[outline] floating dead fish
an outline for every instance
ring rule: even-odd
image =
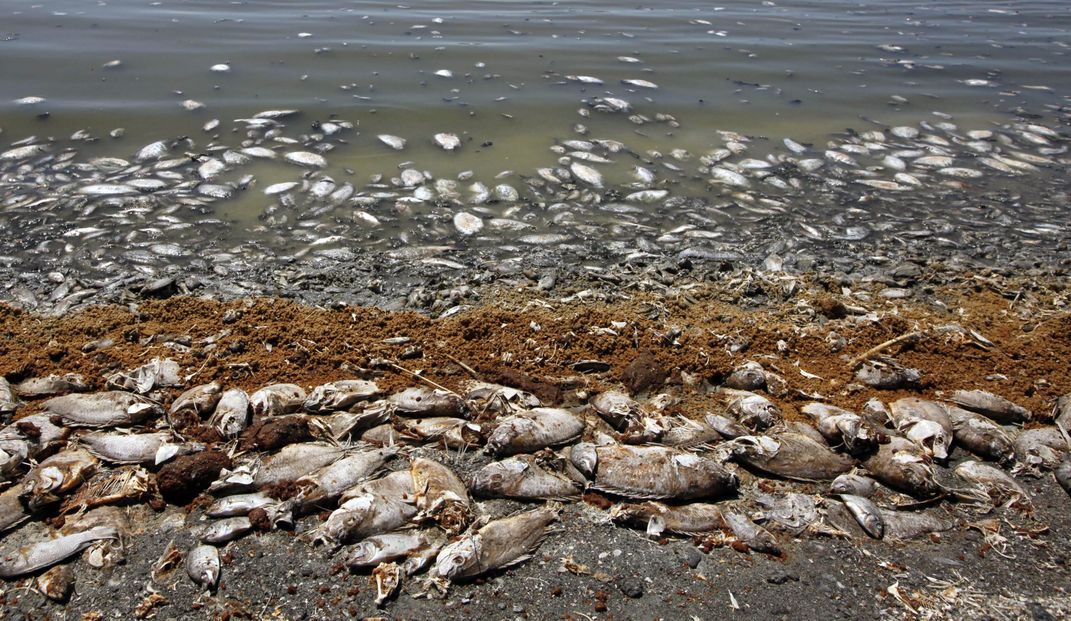
[[[34,544],[18,550],[10,550],[0,553],[0,578],[10,579],[29,574],[63,561],[84,550],[95,542],[108,539],[119,539],[118,531],[112,527],[96,527],[80,533],[64,536]]]
[[[497,425],[488,439],[487,446],[488,450],[498,456],[510,455],[518,453],[532,453],[548,447],[558,446],[572,442],[580,437],[586,427],[583,420],[567,410],[557,408],[536,408],[507,417],[498,419]]]
[[[593,187],[599,189],[603,188],[603,177],[598,171],[588,166],[573,161],[570,165],[570,171],[576,178]]]
[[[478,217],[466,212],[457,212],[453,218],[453,222],[456,229],[463,235],[473,235],[480,232],[484,227],[483,220]]]
[[[455,134],[449,133],[438,133],[433,136],[433,143],[445,150],[450,151],[458,149],[461,145],[460,139]]]
[[[405,148],[407,141],[403,138],[388,134],[381,134],[376,137],[384,144],[395,150],[402,150]]]
[[[313,168],[325,168],[328,164],[327,160],[321,155],[314,153],[301,151],[286,153],[283,158],[288,162],[302,166]]]
[[[548,505],[541,508],[493,521],[473,533],[465,535],[458,540],[443,547],[437,556],[432,572],[434,577],[456,581],[475,577],[490,571],[511,567],[528,559],[546,536],[546,528],[557,519],[560,508],[555,505]]]
[[[739,483],[738,478],[714,460],[676,449],[657,446],[633,446],[612,444],[603,446],[581,443],[571,449],[570,458],[574,466],[593,481],[590,485],[593,489],[630,498],[645,499],[688,499],[723,496],[735,490]]]

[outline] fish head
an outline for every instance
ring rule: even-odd
[[[346,541],[355,532],[372,516],[374,497],[370,494],[362,494],[349,500],[329,516],[322,528],[321,538],[327,541],[336,542]]]
[[[575,467],[585,476],[589,478],[593,478],[597,469],[598,457],[597,451],[595,445],[585,442],[574,445],[570,452],[570,460]]]
[[[941,425],[935,422],[927,420],[923,420],[915,423],[907,433],[907,437],[927,450],[934,458],[942,460],[948,458],[948,452],[951,442],[951,437]]]
[[[517,481],[530,469],[528,464],[519,460],[506,460],[494,463],[474,473],[470,482],[470,487],[475,493],[491,495],[510,487]]]
[[[351,548],[351,552],[347,562],[350,566],[368,566],[377,563],[381,548],[374,540],[366,540],[356,544]]]
[[[480,534],[465,537],[444,547],[437,556],[433,570],[433,575],[444,578],[460,578],[466,575],[479,564],[479,554],[481,543]]]
[[[777,423],[781,417],[781,410],[774,404],[759,394],[743,398],[737,407],[740,422],[747,427],[760,431],[767,429]]]

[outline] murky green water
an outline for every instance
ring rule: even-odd
[[[0,249],[4,262],[15,266],[25,254],[54,262],[53,248],[64,247],[59,265],[99,271],[129,259],[147,274],[164,267],[152,264],[146,247],[172,241],[193,256],[304,255],[423,244],[452,245],[462,241],[450,220],[459,208],[527,224],[522,233],[560,233],[617,252],[678,252],[692,242],[755,246],[783,236],[821,241],[890,238],[924,229],[950,244],[966,244],[964,228],[1017,229],[1026,240],[1054,236],[1064,215],[1053,201],[1039,207],[1030,201],[1066,195],[1068,96],[1071,92],[1071,4],[1053,0],[1006,2],[679,1],[624,5],[616,2],[268,2],[55,0],[0,3],[0,144],[46,143],[49,155],[75,150],[72,160],[14,158],[0,166],[0,218],[13,236]],[[90,163],[95,156],[131,159],[141,146],[167,139],[171,157],[217,157],[257,141],[279,152],[315,147],[329,160],[322,172],[260,159],[230,167],[211,182],[231,184],[234,197],[210,201],[200,194],[196,163],[173,174],[144,166],[115,176]],[[564,140],[596,138],[625,144],[609,164],[593,164],[614,194],[593,195],[590,187],[554,189],[529,183],[540,167],[566,172],[578,156],[554,147]],[[389,182],[403,168],[416,168],[439,180],[465,172],[490,187],[503,181],[520,189],[527,206],[473,202],[466,181],[457,200],[438,194],[395,202],[407,190]],[[322,209],[304,193],[288,202],[260,191],[274,183],[326,176],[368,195],[391,190],[380,204],[349,202]],[[874,179],[910,190],[884,155],[898,152],[918,186],[952,193],[971,209],[950,211],[934,194],[874,196],[882,188],[856,185]],[[750,176],[754,184],[744,192],[711,182],[709,154],[738,140],[723,131],[739,132],[747,147],[725,164]],[[86,185],[146,176],[166,179],[167,191],[119,200],[79,194]],[[668,189],[670,198],[704,198],[713,205],[612,206],[623,195],[643,187]],[[244,121],[261,110],[301,109],[276,135],[250,134]],[[506,244],[516,259],[525,252],[501,221],[478,236],[487,246]],[[861,133],[899,125],[922,127],[921,142]],[[992,151],[1020,166],[1003,177],[976,160]],[[354,129],[323,139],[307,139],[327,119],[350,121]],[[621,98],[633,107],[626,115],[591,110],[598,98]],[[458,134],[462,148],[447,153],[431,142],[438,131]],[[1009,195],[990,210],[969,198],[976,189]],[[819,174],[800,175],[796,166],[803,157],[827,162]],[[636,164],[652,169],[657,180],[637,186],[629,173]],[[920,149],[953,158],[938,166],[917,165]],[[393,134],[409,141],[404,151],[392,151],[375,136]],[[354,215],[355,204],[382,222],[373,232]],[[851,164],[838,163],[827,150],[854,147]],[[772,161],[772,173],[745,168],[745,158]],[[786,136],[811,148],[797,157],[785,150]],[[39,204],[33,191],[79,197]],[[1043,139],[1020,126],[1033,121],[1054,132]],[[968,129],[1003,132],[983,139],[969,138]],[[986,173],[960,181],[962,168]],[[657,88],[633,86],[624,80],[651,81]],[[821,205],[812,201],[814,184],[824,193]],[[98,246],[71,244],[84,236]],[[81,129],[90,140],[70,140]]]

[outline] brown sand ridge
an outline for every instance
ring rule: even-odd
[[[443,319],[360,307],[328,309],[269,299],[222,302],[191,298],[148,301],[134,309],[99,305],[65,317],[45,317],[0,306],[0,372],[11,381],[54,373],[78,372],[102,388],[105,374],[142,365],[155,357],[171,357],[181,364],[188,386],[220,379],[226,385],[254,389],[273,382],[294,382],[308,387],[337,379],[372,376],[387,391],[419,383],[399,366],[453,390],[474,377],[530,389],[550,401],[579,402],[587,394],[626,382],[636,388],[665,378],[670,385],[720,379],[742,361],[755,360],[784,376],[794,391],[779,401],[790,417],[806,393],[823,396],[834,404],[856,408],[877,391],[854,387],[849,359],[895,337],[955,323],[983,338],[959,332],[932,333],[882,351],[922,373],[922,387],[915,392],[884,391],[888,400],[907,394],[933,395],[936,390],[983,388],[1016,401],[1039,414],[1048,412],[1054,398],[1071,390],[1071,320],[1063,284],[1015,286],[972,279],[916,294],[916,301],[887,300],[867,290],[833,295],[814,285],[784,301],[746,307],[737,287],[708,285],[671,295],[647,293],[616,294],[611,301],[563,302],[513,293]],[[681,390],[681,412],[699,414],[712,405],[705,391]],[[580,373],[572,365],[588,359],[608,363],[608,372]],[[115,343],[96,351],[83,352],[85,344],[108,339]],[[837,334],[847,342],[840,352],[829,345]]]

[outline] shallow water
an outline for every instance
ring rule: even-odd
[[[5,3],[0,12],[0,142],[53,138],[50,154],[75,149],[74,168],[41,172],[9,163],[0,196],[8,238],[0,249],[4,262],[93,272],[129,262],[148,274],[181,263],[179,256],[351,258],[356,251],[427,245],[485,246],[520,261],[535,243],[524,234],[563,234],[553,245],[596,246],[609,256],[682,251],[697,243],[735,252],[784,253],[801,243],[823,242],[826,250],[863,239],[895,246],[924,237],[996,258],[1002,246],[1051,248],[1066,217],[1067,97],[1071,83],[1071,8],[1064,2],[668,2],[622,6],[613,2],[344,2],[58,1]],[[303,193],[283,204],[261,191],[275,182],[308,180],[311,171],[276,161],[233,165],[216,180],[238,188],[230,199],[189,201],[180,209],[162,199],[148,205],[94,197],[33,207],[34,191],[72,194],[82,185],[116,179],[79,165],[99,156],[129,158],[144,145],[162,138],[171,142],[170,157],[213,155],[256,141],[279,151],[321,149],[330,163],[321,173],[366,193],[372,175],[383,175],[393,197],[359,205],[381,221],[375,228],[354,219],[352,203],[321,209]],[[894,140],[843,168],[828,166],[787,193],[756,183],[744,193],[709,183],[709,165],[699,158],[738,139],[748,148],[733,159],[774,157],[778,167],[847,143],[865,144],[859,133],[898,125],[918,126],[931,143]],[[538,167],[569,167],[552,148],[565,139],[612,139],[628,145],[607,164],[592,164],[605,178],[603,191],[525,188]],[[947,139],[955,143],[953,166],[984,170],[984,178],[955,181],[916,166],[924,190],[890,195],[854,185],[869,175],[890,179],[881,150],[943,149]],[[395,204],[402,192],[388,183],[402,167],[414,167],[436,178],[453,178],[463,171],[490,187],[505,181],[521,191],[522,204],[475,205],[442,197]],[[1022,139],[1015,123],[1038,123],[1057,132],[1041,147],[1045,161],[1025,174],[1003,175],[978,166],[964,136],[968,130],[999,129],[1009,140],[986,139],[1007,155],[1039,148]],[[301,109],[279,132],[298,144],[249,133],[243,120],[264,109]],[[498,217],[525,223],[521,230],[490,226],[465,242],[450,222],[462,205],[487,220]],[[621,207],[615,201],[642,187],[667,188],[672,198],[706,201]],[[624,98],[642,118],[590,111],[599,97]],[[435,132],[456,132],[463,146],[450,154],[432,144]],[[352,130],[315,138],[319,120],[349,120]],[[656,171],[657,181],[637,186],[627,173],[637,163]],[[170,196],[196,197],[196,162],[179,171],[191,182]],[[383,132],[408,139],[406,150],[394,152],[375,138]],[[789,161],[784,136],[814,148]],[[628,78],[654,82],[656,89],[626,85]],[[44,103],[20,106],[15,99],[43,96]],[[77,130],[89,132],[90,141],[68,141]],[[187,99],[205,106],[191,113],[180,105]],[[595,76],[602,84],[584,83],[574,76]],[[201,130],[213,118],[222,122],[214,131]],[[98,226],[104,233],[71,231]]]

